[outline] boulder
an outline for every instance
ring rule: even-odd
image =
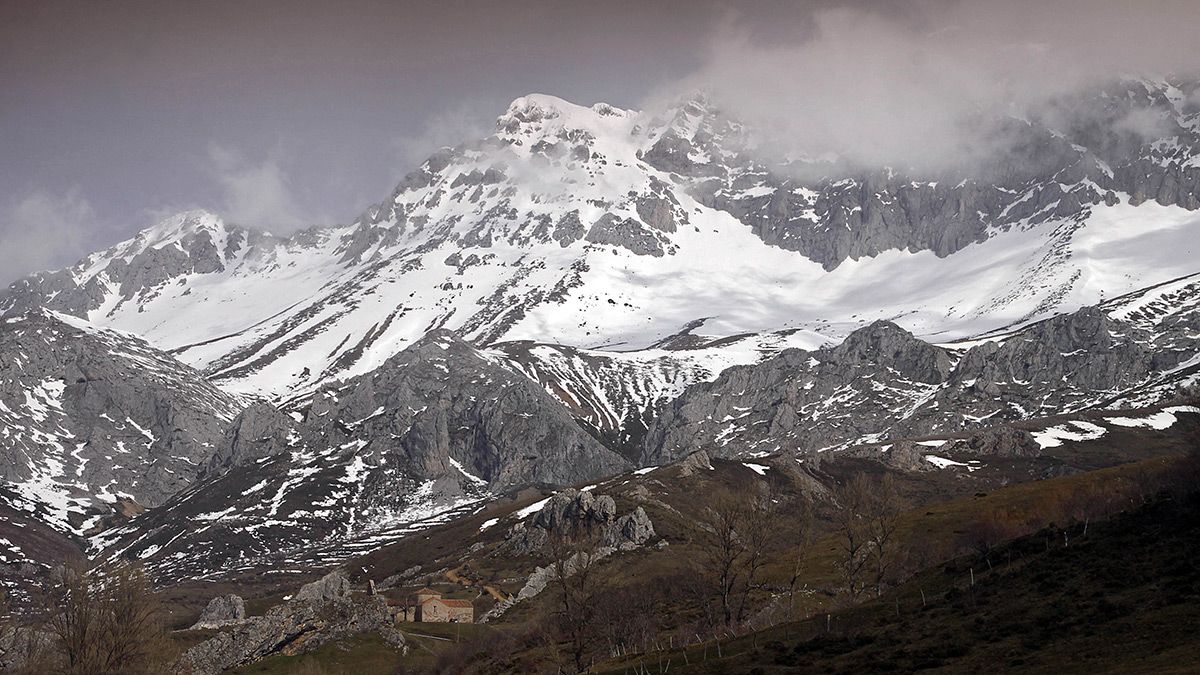
[[[350,594],[350,582],[342,572],[335,570],[318,580],[302,586],[292,599],[292,602],[307,601],[315,603],[323,603],[348,598]]]
[[[607,545],[622,549],[628,549],[635,548],[644,544],[655,536],[655,532],[652,522],[642,507],[639,506],[631,513],[617,519],[615,526],[609,530],[611,534],[608,541],[603,542]]]
[[[681,476],[685,477],[693,475],[701,471],[706,471],[713,470],[710,457],[707,452],[702,450],[691,453],[675,464],[679,468]]]
[[[215,597],[211,599],[196,622],[190,629],[204,629],[220,627],[245,620],[246,614],[244,601],[241,597],[235,594]]]

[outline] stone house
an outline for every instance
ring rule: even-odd
[[[389,601],[395,621],[407,622],[438,622],[473,623],[474,612],[472,603],[467,600],[443,598],[441,594],[429,588],[422,588],[414,593],[409,601]]]

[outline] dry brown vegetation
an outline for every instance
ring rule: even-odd
[[[1151,476],[1153,497],[1110,515],[1049,526],[990,546],[995,566],[984,565],[976,549],[932,565],[874,598],[726,640],[719,654],[712,644],[655,652],[604,664],[596,672],[686,672],[833,673],[998,670],[1009,672],[1112,672],[1129,673],[1196,672],[1200,642],[1193,628],[1200,619],[1200,575],[1194,562],[1200,551],[1200,485],[1180,483],[1180,471],[1191,470],[1185,459],[1141,475]],[[1132,473],[1129,466],[1105,476],[1077,476],[1089,485],[1101,485]],[[1072,493],[1069,479],[1048,485],[1050,493]],[[1043,504],[1055,505],[1061,502],[1049,496]]]
[[[1033,536],[1047,552],[1086,541],[1093,524],[1196,489],[1193,473],[1200,462],[1194,458],[1172,457],[1024,484],[937,505],[909,508],[892,474],[852,472],[837,485],[818,525],[809,519],[813,510],[805,500],[762,499],[758,493],[722,493],[712,497],[697,522],[695,540],[677,553],[694,561],[655,581],[664,591],[649,596],[653,600],[640,605],[619,591],[640,586],[606,573],[606,594],[624,598],[612,622],[637,618],[641,640],[625,643],[635,654],[666,655],[692,644],[703,659],[726,651],[729,643],[777,624],[802,619],[821,622],[831,609],[835,628],[838,608],[850,609],[892,593],[911,579],[951,560],[969,560],[957,582],[969,586],[975,576],[985,574],[994,563],[1012,563],[1013,539]],[[645,661],[626,650],[608,648],[606,664]],[[796,601],[796,590],[807,586],[804,604]],[[917,603],[925,603],[925,591],[916,588]],[[600,637],[595,644],[613,643],[611,638]],[[673,663],[672,669],[686,669],[688,664]],[[597,660],[603,656],[603,648],[592,653]],[[930,597],[947,590],[929,589]],[[1005,560],[992,561],[998,550]]]
[[[10,660],[9,673],[60,673],[64,675],[146,675],[166,672],[176,654],[162,622],[161,606],[143,570],[136,565],[116,564],[90,569],[74,566],[59,568],[44,592],[45,615],[11,628],[21,656]]]
[[[703,511],[699,521],[696,542],[698,552],[696,576],[708,582],[710,595],[717,605],[719,618],[724,626],[740,623],[745,619],[751,592],[759,588],[761,571],[767,560],[770,548],[774,542],[776,509],[770,494],[742,496],[726,492],[715,496]]]

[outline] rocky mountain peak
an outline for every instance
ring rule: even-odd
[[[812,348],[843,337],[864,318],[895,317],[909,329],[954,339],[1035,320],[1100,300],[1096,291],[1107,284],[1117,294],[1191,272],[1181,261],[1168,270],[1134,263],[1137,276],[1095,281],[1082,253],[1111,238],[1131,207],[1151,201],[1170,210],[1146,214],[1145,224],[1171,242],[1182,241],[1181,210],[1200,205],[1200,167],[1186,160],[1200,135],[1183,112],[1186,89],[1147,85],[1118,110],[1167,107],[1175,125],[1154,142],[1109,148],[1102,143],[1127,115],[1105,113],[1093,132],[1039,120],[1013,121],[1026,134],[1002,163],[1019,168],[989,179],[955,174],[919,180],[898,170],[828,164],[802,175],[764,155],[747,139],[753,135],[701,93],[654,113],[637,113],[602,104],[584,107],[538,93],[519,98],[501,115],[495,135],[436,152],[352,225],[305,231],[285,241],[217,222],[210,214],[190,214],[70,269],[22,280],[0,298],[0,310],[42,305],[142,334],[239,391],[280,399],[310,392],[322,383],[367,372],[433,328],[446,327],[484,347],[503,340],[529,339],[583,347],[621,344],[623,349],[648,347],[704,316],[715,338],[792,325],[825,326],[796,346]],[[761,302],[742,293],[748,277],[777,288],[814,288],[813,301],[793,294]],[[918,291],[876,303],[878,285],[895,278],[913,279]],[[1127,255],[1121,247],[1102,247],[1106,257]],[[952,275],[953,283],[930,283],[940,274]]]
[[[515,145],[525,145],[542,140],[569,139],[586,134],[593,135],[606,133],[625,120],[634,117],[637,113],[620,109],[605,103],[598,103],[590,107],[581,106],[550,95],[540,94],[531,94],[514,100],[505,113],[496,120],[497,135]]]
[[[831,354],[840,361],[853,364],[873,363],[894,369],[906,377],[919,382],[936,383],[945,381],[951,370],[950,357],[946,352],[917,338],[910,332],[887,320],[878,320],[853,332],[839,345],[831,350]]]
[[[152,226],[139,232],[135,239],[141,241],[147,246],[159,246],[204,232],[217,237],[225,232],[226,226],[222,217],[214,212],[204,209],[193,209],[170,215],[160,220]]]

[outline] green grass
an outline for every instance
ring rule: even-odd
[[[275,655],[253,664],[229,671],[237,675],[388,675],[396,672],[402,661],[401,653],[377,635],[366,634],[331,642],[308,654],[293,656]]]

